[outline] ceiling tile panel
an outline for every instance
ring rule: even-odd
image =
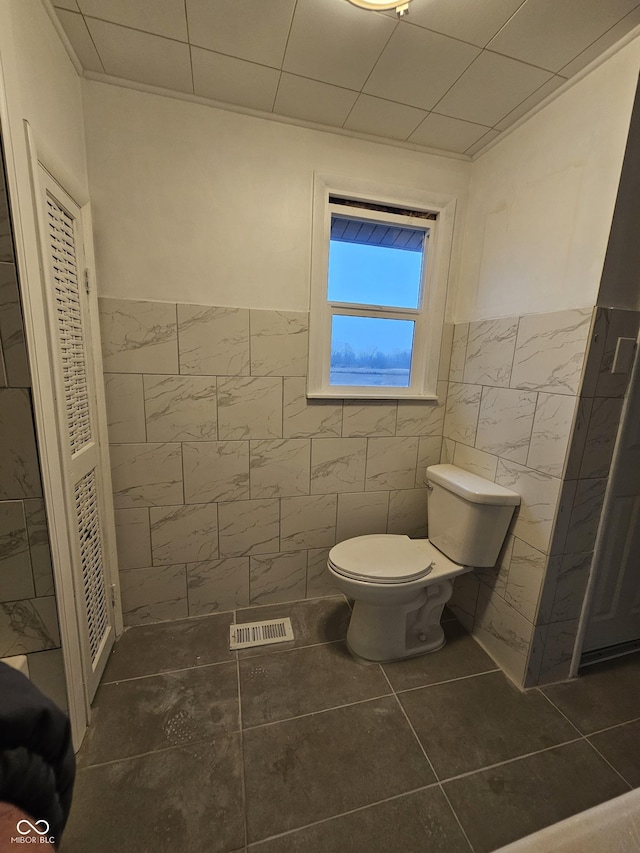
[[[298,0],[283,66],[285,71],[355,90],[361,89],[386,43],[397,24],[396,20],[380,14],[358,8],[343,0]]]
[[[289,74],[284,72],[281,77],[273,112],[336,127],[341,127],[358,97],[358,93],[350,90]]]
[[[399,25],[382,54],[363,90],[366,93],[427,110],[431,109],[480,52],[478,48],[403,22]]]
[[[277,68],[281,66],[296,0],[186,0],[190,40],[192,44],[232,56]]]
[[[83,17],[81,14],[60,9],[57,13],[59,19],[83,68],[101,73],[105,72]]]
[[[572,77],[636,27],[640,27],[640,0],[412,0],[409,17],[398,19],[394,12],[368,12],[345,0],[51,0],[83,69],[123,79],[209,98],[216,101],[387,138],[472,155],[523,117]]]
[[[438,113],[492,127],[551,77],[550,73],[499,55],[484,51],[448,92],[437,105],[436,109]]]
[[[555,75],[531,95],[520,103],[518,106],[494,126],[499,130],[503,130],[515,123],[566,81],[565,78]]]
[[[78,5],[77,0],[55,0],[53,5],[57,8],[75,11],[80,11]]]
[[[434,148],[438,148],[459,153],[462,153],[487,133],[488,127],[436,114],[430,113],[410,137],[408,141]]]
[[[280,72],[275,69],[202,49],[193,46],[192,55],[194,86],[195,94],[205,97],[264,111],[271,111],[276,93]]]
[[[86,15],[151,33],[187,42],[187,32],[184,0],[155,0],[151,3],[132,0],[78,0],[81,11]]]
[[[107,74],[168,89],[184,92],[192,92],[192,83],[189,45],[87,17],[87,24]]]
[[[559,72],[562,76],[571,77],[582,69],[637,26],[640,26],[640,6],[638,6],[587,48]]]
[[[375,135],[380,135],[395,139],[406,140],[425,117],[425,111],[366,95],[360,95],[344,126],[346,128]]]
[[[558,71],[631,11],[638,5],[636,0],[548,0],[527,0],[487,46],[492,50],[553,71]]]
[[[465,151],[466,155],[473,156],[483,149],[488,144],[500,135],[499,131],[491,129],[482,137]]]
[[[410,8],[409,22],[458,39],[483,47],[501,28],[525,0],[518,0],[454,0],[414,0]]]

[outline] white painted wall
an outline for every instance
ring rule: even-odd
[[[458,221],[461,225],[471,163],[284,124],[97,82],[85,81],[86,131],[100,294],[106,296],[286,310],[308,310],[313,170],[410,187],[414,186],[456,194],[460,199]]]
[[[463,248],[463,262],[453,319],[459,322],[486,318],[594,306],[597,297],[617,191],[640,64],[640,39],[636,39],[568,90],[473,163]]]
[[[12,209],[16,252],[25,312],[25,328],[32,370],[34,407],[41,455],[43,488],[47,506],[64,506],[59,467],[55,462],[60,444],[52,415],[56,408],[50,358],[46,344],[44,303],[41,298],[40,247],[30,175],[30,164],[24,122],[29,121],[38,150],[51,170],[66,186],[80,204],[86,202],[88,192],[81,91],[79,78],[40,0],[0,0],[0,112],[7,165],[7,177]],[[50,528],[51,544],[69,707],[74,745],[79,748],[87,721],[87,712],[81,675],[82,669],[72,578],[70,574],[69,539],[65,527],[54,522]],[[65,692],[59,683],[53,689]]]
[[[30,123],[40,147],[44,148],[48,160],[64,179],[69,178],[77,194],[87,194],[87,176],[81,89],[81,82],[40,0],[0,0],[0,55],[6,98],[5,135],[10,137],[19,189],[19,204],[27,216],[31,209],[30,198],[25,195],[26,148],[23,119]]]
[[[630,310],[640,310],[640,239],[638,239],[638,225],[640,221],[640,85],[635,100],[610,237],[605,260],[598,300],[598,305]]]

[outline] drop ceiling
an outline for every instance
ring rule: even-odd
[[[97,79],[121,79],[306,122],[472,156],[640,23],[639,0],[413,0],[407,18],[398,19],[394,13],[364,11],[343,0],[54,0],[55,12],[87,76]]]

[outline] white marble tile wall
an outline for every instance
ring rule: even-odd
[[[217,508],[215,504],[191,504],[187,505],[150,507],[149,511],[150,517],[151,551],[153,565],[170,565],[182,562],[195,562],[212,560],[218,558]]]
[[[2,358],[5,376],[4,384],[10,387],[29,387],[31,383],[20,301],[20,295],[16,268],[13,262],[0,263],[0,338]]]
[[[623,399],[618,397],[609,398],[594,398],[588,425],[582,462],[580,469],[579,478],[590,478],[607,477],[610,467],[623,403]]]
[[[146,420],[146,440],[152,442],[166,442],[215,439],[217,434],[216,382],[215,377],[199,376],[177,376],[147,375],[143,377],[144,393],[144,409]]]
[[[509,387],[518,327],[517,317],[474,322],[469,324],[463,379],[464,383],[492,386]]]
[[[474,569],[474,575],[492,590],[504,598],[506,591],[512,554],[516,541],[514,536],[508,533],[495,566],[478,568]]]
[[[539,606],[537,655],[531,660],[527,684],[556,681],[567,678],[574,649],[584,595],[592,562],[593,550],[606,489],[608,476],[628,375],[610,373],[618,337],[636,337],[640,323],[640,312],[597,307],[591,332],[573,433],[569,448],[562,496],[558,510],[552,547]]]
[[[579,619],[575,619],[540,626],[536,628],[529,661],[529,668],[525,680],[525,687],[529,687],[566,680],[568,676],[573,655],[579,623]]]
[[[510,387],[564,394],[578,395],[592,317],[593,309],[577,309],[546,314],[528,315],[520,318],[510,383]]]
[[[475,633],[475,622],[478,611],[478,598],[480,590],[483,585],[473,571],[457,577],[454,582],[452,595],[448,605],[457,618],[467,631]]]
[[[624,395],[629,377],[623,373],[611,373],[618,337],[637,338],[640,325],[640,313],[635,311],[598,307],[595,315],[592,338],[581,392],[584,397],[620,397]]]
[[[454,446],[452,458],[445,460],[463,469],[495,482],[495,479],[499,458],[491,454],[466,445],[453,443]]]
[[[188,563],[186,567],[189,616],[207,615],[217,611],[223,611],[248,606],[250,602],[249,586],[250,576],[250,561],[248,557],[231,557],[211,561]]]
[[[326,567],[330,549],[326,548],[308,549],[307,568],[307,585],[306,594],[307,598],[321,597],[335,595],[341,592],[332,582],[332,576],[327,572]]]
[[[398,403],[389,401],[379,401],[363,402],[351,400],[345,400],[343,406],[342,436],[349,437],[395,436],[397,427]],[[431,408],[430,412],[436,410]]]
[[[516,512],[512,528],[514,535],[546,554],[550,546],[556,509],[558,502],[562,481],[548,475],[509,461],[501,459],[497,465],[496,482],[520,494],[521,502]]]
[[[285,551],[329,547],[336,543],[336,533],[338,494],[283,498],[280,503],[280,550]]]
[[[2,501],[0,505],[0,602],[13,601],[17,599],[27,599],[35,597],[35,589],[31,564],[26,520],[23,501]]]
[[[406,534],[416,537],[427,537],[427,489],[406,489],[389,492],[389,506],[387,528],[387,533],[398,534]]]
[[[350,536],[381,532],[426,536],[425,467],[440,462],[453,326],[444,329],[437,401],[323,401],[306,399],[307,314],[299,313],[104,299],[100,301],[119,563],[125,580],[126,618],[130,624],[207,613],[234,607],[335,593],[325,567],[329,547]]]
[[[42,497],[40,473],[30,392],[27,388],[1,388],[0,393],[0,500],[10,500]]]
[[[637,333],[639,313],[580,309],[547,314],[460,324],[454,329],[442,459],[516,490],[523,498],[512,523],[507,545],[496,568],[475,572],[480,584],[476,613],[468,615],[469,592],[455,587],[452,606],[458,608],[460,595],[465,603],[461,611],[473,626],[473,631],[517,683],[566,677],[571,656],[569,631],[576,626],[582,605],[625,385],[610,375],[611,360],[617,336]],[[480,387],[481,393],[477,411],[472,407]]]
[[[337,495],[337,507],[336,538],[338,542],[357,536],[377,533],[387,529],[389,506],[389,492],[384,490],[379,492],[359,493],[346,493]]]
[[[469,323],[455,324],[453,331],[451,355],[450,358],[450,370],[448,378],[450,382],[462,382],[464,378],[465,362],[466,352],[469,330]]]
[[[111,299],[102,301],[101,314],[101,334],[104,372],[123,373],[178,374],[178,354],[176,308],[175,304],[144,301]]]
[[[269,604],[284,601],[301,599],[306,596],[307,550],[285,552],[251,557],[251,592],[252,602],[256,604]]]
[[[15,262],[2,159],[2,141],[0,137],[0,658],[27,653],[30,676],[42,690],[62,707],[67,707],[47,521],[41,488],[40,467],[35,436],[33,411],[29,389],[31,380],[22,316],[19,282]]]
[[[479,450],[522,464],[526,464],[530,447],[538,394],[505,388],[483,387],[475,446]]]
[[[169,565],[120,571],[120,580],[123,617],[126,625],[137,625],[152,621],[163,621],[183,618],[188,615],[186,565]]]
[[[449,387],[445,412],[444,429],[444,436],[451,440],[460,442],[469,446],[474,446],[475,444],[482,393],[482,386],[450,382]]]
[[[25,499],[24,504],[27,527],[31,565],[36,596],[54,596],[54,584],[53,571],[48,529],[44,502],[41,498]]]
[[[553,594],[545,583],[550,552],[562,559],[594,536],[588,508],[597,509],[605,474],[578,480],[586,453],[568,441],[575,420],[582,443],[603,444],[600,431],[588,421],[594,407],[576,399],[591,312],[580,311],[474,323],[445,328],[437,403],[309,401],[305,396],[306,314],[195,306],[143,304],[104,300],[102,310],[119,318],[102,327],[116,339],[106,343],[108,380],[116,390],[108,407],[112,433],[119,552],[128,624],[209,613],[240,606],[334,593],[325,567],[328,550],[336,542],[355,535],[387,531],[425,536],[424,468],[445,460],[516,488],[525,496],[498,567],[457,581],[451,606],[515,680],[522,683],[529,663],[540,677],[558,673],[566,657],[567,627],[574,623],[565,591],[576,588],[579,571],[554,574]],[[562,537],[554,537],[561,491],[565,498]],[[562,489],[567,465],[573,473],[573,491]],[[208,533],[196,522],[200,508],[206,508]],[[180,518],[169,535],[172,512]],[[536,612],[543,598],[549,611]]]
[[[146,441],[145,407],[144,405],[143,376],[138,374],[105,374],[105,397],[108,415],[108,426],[109,442],[114,443],[134,443]]]
[[[529,652],[534,632],[533,625],[503,598],[495,594],[485,584],[480,583],[476,612],[473,625],[473,634],[494,659],[516,683],[522,684],[525,676]]]
[[[308,315],[304,313],[260,310],[250,310],[251,375],[272,376],[306,376],[307,370],[308,336]]]
[[[177,309],[178,332],[180,343],[180,374],[200,374],[212,376],[235,376],[250,375],[249,323],[249,310],[243,309],[178,304]]]
[[[438,464],[443,461],[442,456],[443,440],[441,435],[433,436],[421,436],[418,440],[418,455],[415,486],[422,487],[427,485],[426,470],[431,465]]]
[[[60,647],[60,637],[57,618],[55,596],[44,596],[28,599],[0,603],[0,647],[3,651],[3,657],[41,651]]]

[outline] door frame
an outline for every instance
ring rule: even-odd
[[[19,178],[15,147],[21,142],[12,137],[2,73],[0,67],[0,120],[2,124],[16,256],[25,328],[25,335],[31,370],[33,404],[56,592],[56,601],[73,744],[76,751],[80,748],[90,717],[90,706],[83,674],[81,637],[78,619],[70,537],[73,520],[69,517],[64,489],[62,453],[52,368],[54,353],[51,345],[44,288],[45,280],[38,219],[39,203],[38,169],[41,163],[79,207],[84,238],[85,262],[93,286],[89,304],[90,339],[97,343],[100,339],[92,233],[92,220],[88,197],[80,184],[48,150],[45,140],[38,139],[27,121],[23,119],[24,151],[30,184],[30,199],[23,173]],[[105,525],[104,537],[105,582],[113,592],[115,631],[117,637],[123,628],[114,526]],[[101,499],[106,510],[114,517],[104,393],[98,393],[96,430],[100,448],[100,463],[103,471]],[[95,347],[94,360],[97,381],[102,375],[102,358],[99,346]]]
[[[640,395],[640,333],[636,341],[633,366],[629,378],[619,422],[603,505],[599,522],[590,571],[582,607],[569,674],[570,678],[577,677],[580,668],[596,583],[600,571],[604,570],[603,558],[605,549],[605,539],[611,512],[612,496],[612,483],[616,476],[619,466],[623,464],[621,460],[621,438],[631,404],[631,397]]]
[[[91,243],[91,233],[86,233],[82,213],[75,201],[39,159],[32,162],[34,177],[34,207],[40,235],[41,291],[47,312],[47,333],[51,367],[57,399],[57,422],[68,526],[71,547],[77,621],[79,629],[86,699],[89,705],[96,691],[115,637],[114,597],[109,569],[115,558],[115,550],[108,538],[114,524],[110,481],[108,491],[104,489],[104,477],[109,461],[104,455],[99,426],[98,402],[102,385],[102,364],[97,368],[96,350],[100,347],[95,328],[97,310],[95,287],[91,287],[85,247]],[[58,210],[66,211],[73,221],[73,234],[77,264],[75,278],[83,339],[84,363],[90,431],[79,450],[72,450],[67,411],[68,391],[64,377],[60,350],[58,305],[55,296],[56,285],[52,270],[50,249],[51,233],[47,209],[50,202]],[[82,563],[82,536],[78,525],[77,486],[93,473],[99,530],[99,572],[107,613],[107,626],[97,649],[92,651],[90,636],[90,606],[87,597],[85,568]]]

